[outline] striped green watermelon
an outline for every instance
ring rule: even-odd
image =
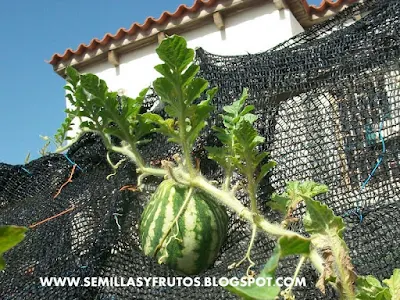
[[[185,210],[172,228],[165,241],[156,256],[160,263],[164,263],[168,265],[172,268],[188,275],[198,274],[211,266],[214,262],[224,241],[227,234],[228,218],[225,208],[218,204],[210,197],[199,191],[195,191],[188,203]],[[173,181],[168,179],[162,182],[152,196],[142,215],[139,229],[142,248],[145,255],[153,256],[157,247],[160,242],[178,213],[183,204],[188,188],[179,186]]]

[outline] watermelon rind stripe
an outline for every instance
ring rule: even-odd
[[[209,196],[197,190],[194,191],[183,213],[179,218],[177,224],[172,223],[184,203],[185,198],[189,188],[180,186],[171,180],[164,180],[159,186],[151,198],[143,212],[139,228],[142,247],[145,255],[154,255],[154,252],[168,230],[172,224],[172,228],[165,240],[163,246],[157,254],[157,259],[163,258],[159,261],[168,264],[171,268],[188,275],[201,273],[214,262],[225,239],[227,234],[228,224],[228,217],[225,208]]]

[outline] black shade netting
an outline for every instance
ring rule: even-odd
[[[352,6],[331,19],[261,54],[237,56],[217,56],[198,49],[197,56],[202,76],[219,89],[213,105],[217,106],[209,125],[220,124],[218,116],[222,109],[240,95],[243,88],[249,88],[249,104],[254,104],[259,118],[255,125],[266,140],[262,148],[279,164],[262,184],[258,194],[260,211],[270,220],[278,223],[281,217],[265,205],[273,191],[282,192],[288,180],[311,180],[329,185],[330,192],[317,198],[332,208],[337,215],[343,216],[347,226],[345,236],[357,273],[363,275],[371,274],[381,279],[389,277],[395,268],[400,268],[400,225],[400,170],[399,159],[400,133],[400,2],[396,0],[377,1]],[[137,177],[134,164],[125,161],[114,176],[106,177],[113,172],[106,160],[106,151],[100,139],[94,135],[86,135],[67,152],[68,157],[78,165],[69,183],[53,198],[71,173],[72,165],[64,155],[48,155],[23,166],[0,165],[0,224],[31,225],[43,220],[47,221],[29,230],[24,241],[4,255],[8,266],[0,275],[0,299],[237,299],[222,287],[175,286],[171,287],[42,287],[39,278],[47,276],[70,277],[171,277],[180,275],[141,253],[138,236],[138,223],[144,206],[159,182],[156,178],[147,178],[144,192],[134,192],[120,187],[136,183]],[[228,237],[214,266],[198,276],[205,277],[242,277],[247,269],[246,263],[235,269],[227,269],[230,264],[241,259],[247,250],[250,234],[249,226],[231,213]],[[204,145],[216,145],[216,139],[210,130],[204,130],[193,153],[200,161],[201,171],[211,180],[222,180],[222,171],[207,158]],[[314,287],[319,276],[311,266],[306,266],[299,275],[307,278],[307,287],[295,287],[297,299],[337,299],[335,292],[328,288],[325,296]],[[179,150],[159,136],[154,136],[152,142],[140,149],[146,160],[158,166],[160,160],[169,158]],[[255,272],[260,270],[272,253],[274,241],[260,232],[252,252]],[[289,257],[280,263],[278,275],[292,276],[298,257]],[[152,106],[157,97],[151,94],[144,105],[148,108]],[[247,195],[238,193],[239,199],[248,205]],[[294,212],[300,219],[304,213],[304,206]],[[292,229],[304,232],[300,225],[294,225]],[[122,158],[114,155],[114,163]]]

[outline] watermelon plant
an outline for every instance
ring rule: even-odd
[[[238,100],[223,108],[222,127],[212,127],[220,142],[221,147],[207,147],[209,158],[217,162],[224,170],[224,181],[216,182],[202,174],[192,158],[192,151],[195,141],[206,126],[210,114],[214,109],[211,102],[217,91],[217,87],[210,88],[206,80],[198,76],[199,67],[194,61],[195,51],[188,48],[185,39],[175,35],[164,40],[158,47],[156,51],[162,63],[154,67],[162,76],[154,81],[153,87],[163,104],[167,117],[151,112],[142,112],[142,105],[148,89],[142,90],[136,99],[123,95],[118,98],[118,93],[110,91],[104,81],[92,74],[80,74],[70,66],[66,70],[68,84],[65,88],[72,108],[66,110],[67,118],[53,139],[59,142],[67,140],[67,144],[56,151],[64,152],[85,133],[92,132],[100,136],[109,152],[119,153],[133,162],[139,175],[137,185],[139,192],[143,187],[145,177],[156,176],[164,179],[153,194],[141,217],[139,232],[143,253],[185,274],[198,274],[213,264],[226,237],[228,220],[227,209],[248,222],[252,232],[248,248],[241,261],[231,263],[232,269],[247,261],[248,265],[247,276],[273,278],[280,259],[290,255],[299,255],[299,262],[292,277],[297,277],[304,263],[309,261],[321,275],[317,287],[324,293],[326,283],[336,288],[341,299],[373,299],[364,297],[372,280],[359,280],[361,288],[356,289],[357,277],[352,266],[349,251],[343,239],[344,221],[325,205],[313,199],[319,194],[327,192],[327,186],[311,182],[290,182],[283,194],[274,194],[268,206],[283,213],[284,217],[281,224],[275,224],[266,219],[257,209],[257,193],[260,183],[277,163],[268,160],[268,153],[259,151],[259,147],[264,141],[253,126],[258,117],[252,113],[254,106],[245,104],[248,95],[245,89]],[[160,168],[153,167],[142,158],[139,145],[150,142],[149,134],[154,132],[165,135],[169,141],[179,145],[181,151],[174,156],[174,161],[163,161]],[[229,290],[246,299],[274,299],[280,295],[287,299],[294,299],[291,285],[283,291],[275,284],[260,286],[252,285],[244,286],[227,286]],[[255,238],[260,230],[276,240],[276,248],[260,273],[254,275],[251,254]],[[304,236],[287,229],[289,223],[299,221],[291,215],[300,202],[307,206],[303,222],[308,235]],[[73,120],[79,120],[79,131],[74,138],[67,137]],[[251,201],[247,208],[236,196],[239,189],[245,192]],[[236,184],[232,183],[233,173],[238,173],[244,179]],[[113,164],[108,154],[108,161],[115,172],[120,163]],[[122,142],[116,143],[114,137]]]

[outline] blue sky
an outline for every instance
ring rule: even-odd
[[[0,162],[11,164],[23,164],[27,154],[31,152],[31,160],[39,157],[38,151],[45,144],[38,135],[53,135],[65,117],[64,80],[53,71],[52,66],[46,63],[55,52],[63,53],[66,48],[74,48],[82,42],[87,43],[94,37],[101,38],[107,32],[115,33],[120,27],[129,28],[133,22],[141,23],[149,16],[157,17],[165,10],[174,11],[181,4],[191,5],[194,0],[148,0],[144,1],[124,0],[71,0],[67,1],[55,0],[26,1],[2,1],[0,8],[0,35],[1,39],[0,58]],[[310,0],[310,4],[319,4],[321,0]]]

